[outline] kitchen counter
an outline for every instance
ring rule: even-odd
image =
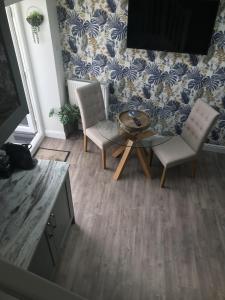
[[[40,160],[34,170],[26,171],[20,171],[16,172],[8,179],[0,180],[0,257],[24,269],[28,269],[33,256],[39,242],[44,231],[50,215],[63,183],[68,173],[69,164],[62,162]]]

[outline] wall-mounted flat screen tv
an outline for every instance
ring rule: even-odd
[[[127,47],[130,48],[154,50],[198,54],[207,54],[211,40],[220,0],[129,0],[128,15],[128,28]]]
[[[2,143],[4,143],[20,122],[26,115],[28,112],[25,95],[21,78],[16,56],[10,32],[9,25],[7,20],[5,8],[4,1],[0,1],[0,147]]]

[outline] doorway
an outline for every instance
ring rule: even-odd
[[[26,42],[20,20],[16,4],[6,7],[6,11],[10,29],[15,50],[23,84],[27,102],[29,112],[12,134],[10,138],[10,141],[21,144],[28,143],[32,145],[31,152],[32,154],[36,152],[42,141],[44,137],[44,133],[38,100],[36,89],[33,78],[32,69],[29,57],[29,52],[27,49]]]

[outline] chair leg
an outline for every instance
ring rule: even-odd
[[[195,160],[193,160],[192,163],[192,177],[195,178],[196,174],[197,165],[197,161]]]
[[[106,152],[103,148],[101,151],[102,157],[102,165],[103,169],[106,169]]]
[[[143,148],[139,148],[137,146],[136,150],[136,153],[140,163],[144,172],[146,177],[151,177],[150,171],[149,162],[147,158],[146,154]]]
[[[163,172],[161,178],[160,187],[163,188],[165,183],[166,177],[166,171],[167,171],[166,167],[164,167]]]
[[[86,135],[85,134],[83,135],[84,139],[84,152],[87,152],[88,139]]]
[[[151,148],[150,150],[150,163],[149,161],[150,167],[151,167],[154,154],[153,150]]]

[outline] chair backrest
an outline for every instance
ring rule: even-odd
[[[104,102],[101,88],[100,83],[96,82],[97,83],[89,84],[87,85],[76,89],[76,92],[78,104],[80,111],[82,122],[84,132],[87,128],[94,126],[98,121],[106,120]]]
[[[181,135],[182,137],[189,146],[197,153],[201,148],[205,140],[208,135],[210,130],[214,124],[219,114],[218,112],[202,100],[198,99],[194,105],[188,118],[184,125],[183,130]]]

